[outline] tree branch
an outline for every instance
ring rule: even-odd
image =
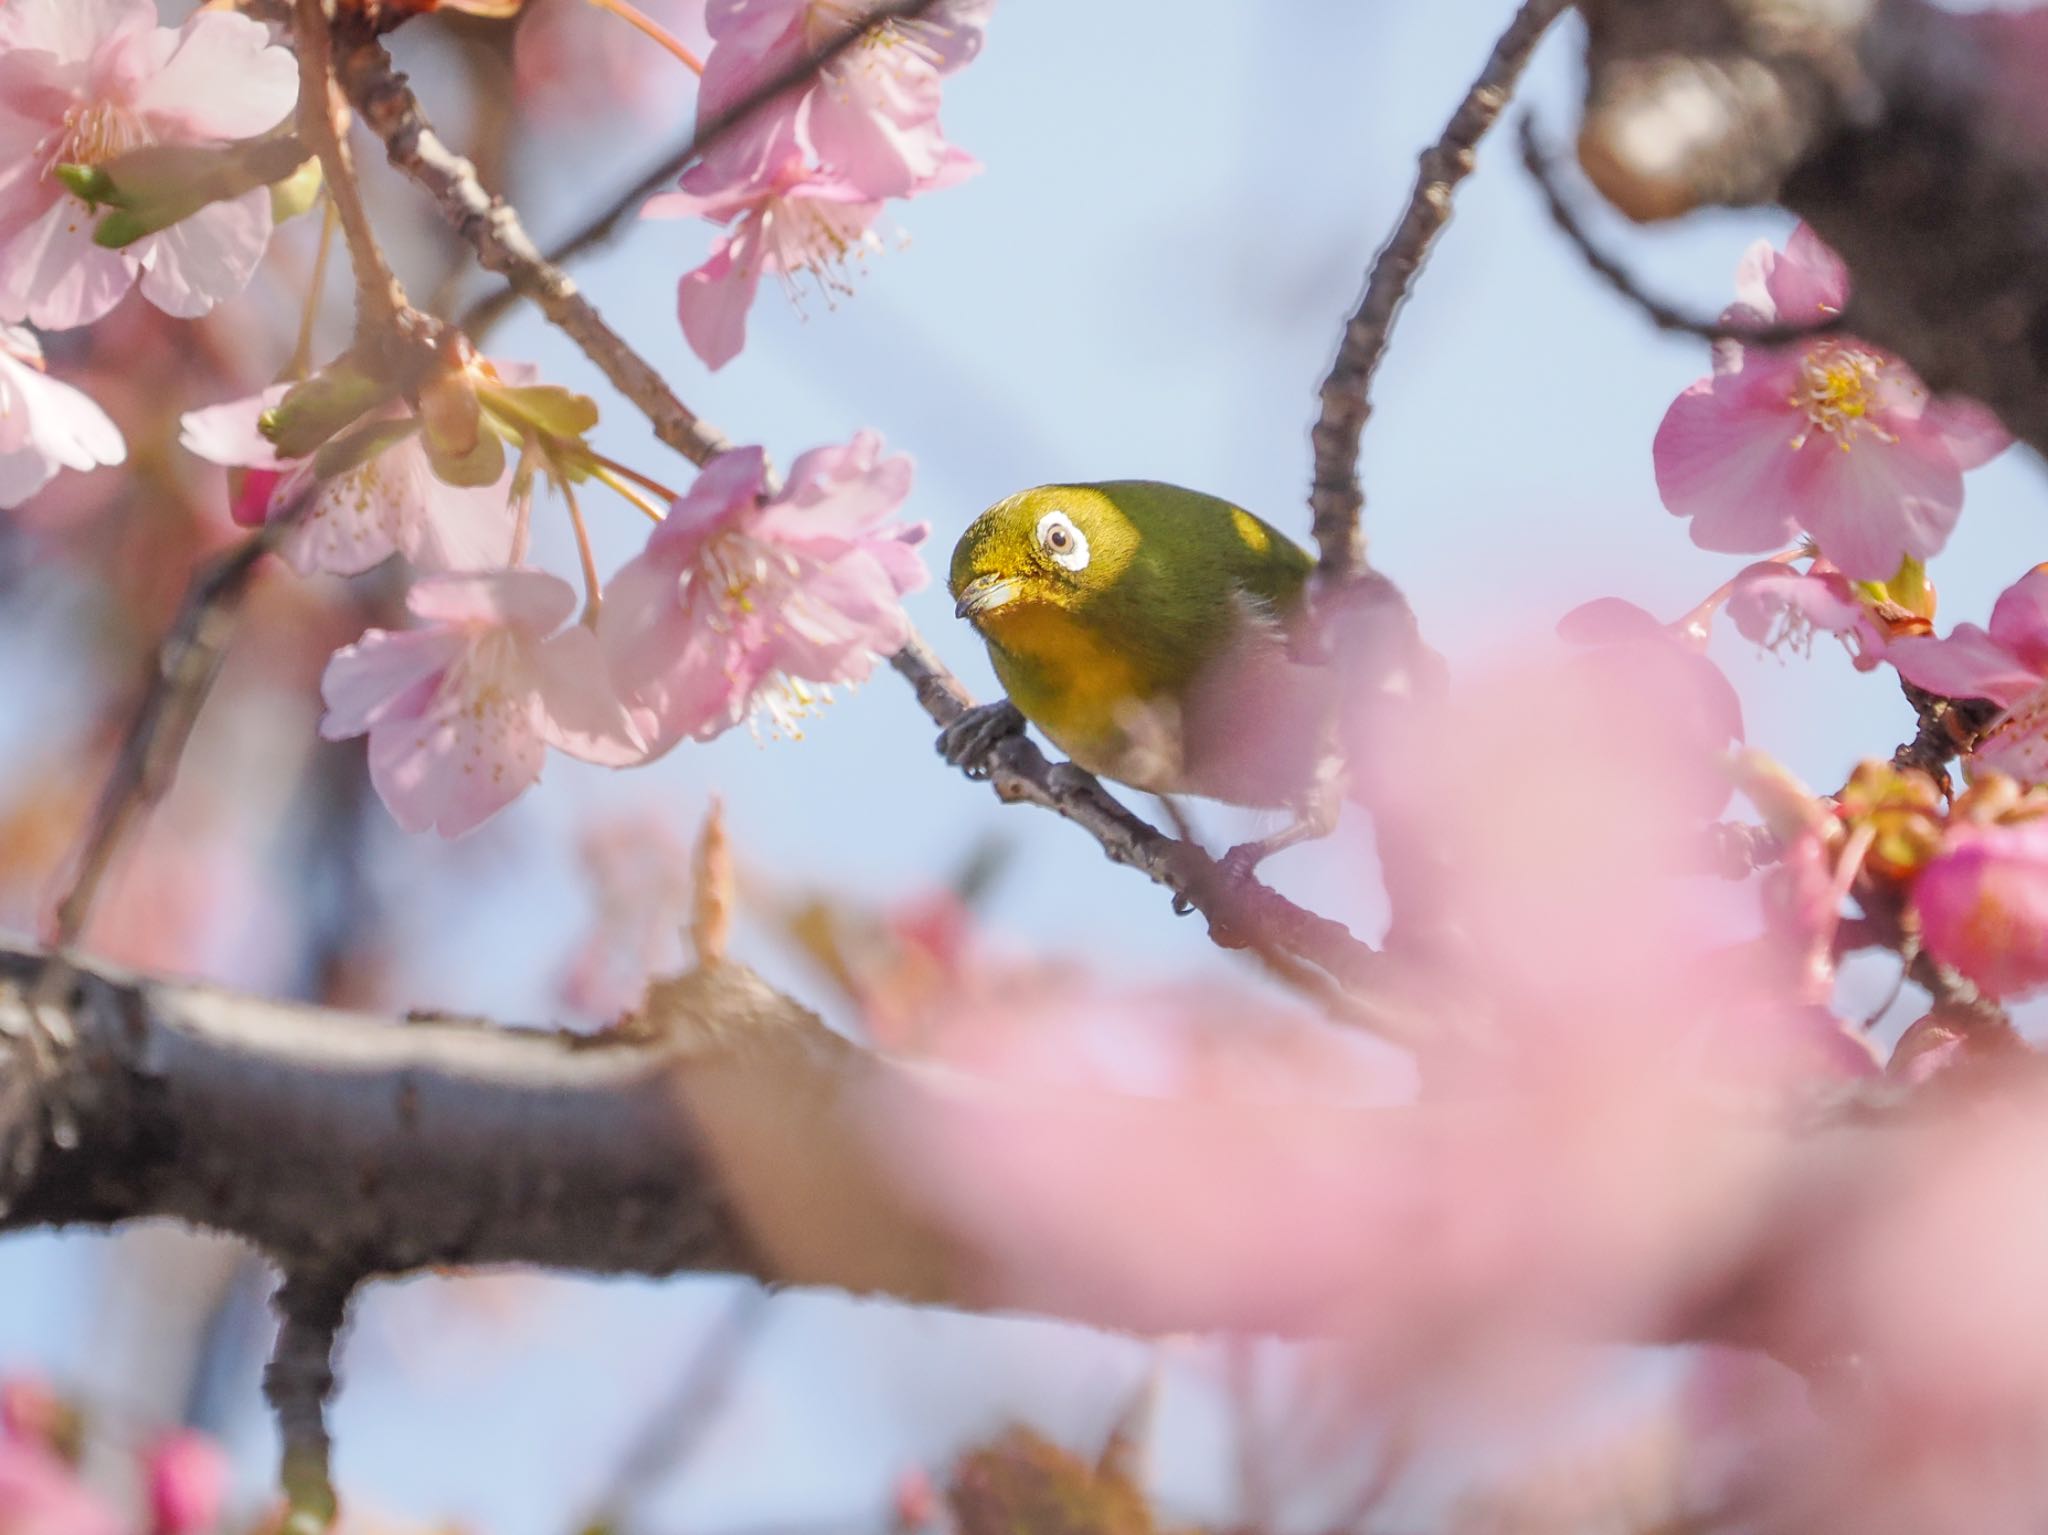
[[[443,143],[367,20],[357,15],[336,23],[336,75],[364,122],[385,144],[391,164],[433,196],[445,219],[474,250],[484,267],[508,278],[514,289],[531,299],[648,419],[664,443],[699,466],[730,446],[729,440],[690,411],[649,364],[612,329],[568,275],[541,255],[510,206],[484,188],[472,164]]]
[[[1504,110],[1521,72],[1550,23],[1565,9],[1570,0],[1525,0],[1436,143],[1422,153],[1416,182],[1399,223],[1376,257],[1359,307],[1347,321],[1332,366],[1320,389],[1321,414],[1311,433],[1315,467],[1309,500],[1324,585],[1340,584],[1363,566],[1365,545],[1359,518],[1364,502],[1358,471],[1360,440],[1372,408],[1370,390],[1401,308],[1437,238],[1451,217],[1453,191],[1476,164],[1476,146]]]
[[[357,288],[357,328],[359,336],[391,334],[409,307],[405,292],[382,253],[363,202],[347,140],[336,119],[343,110],[335,94],[328,0],[296,0],[293,16],[294,41],[300,76],[298,119],[300,136],[319,158],[331,204],[335,208],[348,245]]]
[[[280,1322],[271,1360],[263,1376],[263,1393],[278,1423],[281,1442],[281,1484],[288,1508],[279,1535],[322,1535],[334,1525],[337,1507],[330,1466],[331,1443],[325,1420],[326,1405],[335,1388],[334,1356],[354,1286],[352,1276],[288,1272],[272,1301]]]
[[[1655,1203],[1623,1199],[1553,1144],[1560,1104],[1525,1119],[1513,1098],[1380,1109],[1347,1101],[1166,1100],[969,1077],[866,1053],[740,967],[721,964],[655,986],[634,1026],[593,1038],[441,1017],[394,1021],[80,969],[64,998],[67,1043],[51,1082],[77,1130],[0,1188],[11,1199],[0,1232],[164,1217],[237,1235],[264,1250],[290,1281],[280,1303],[288,1328],[271,1375],[297,1468],[316,1467],[330,1342],[353,1282],[447,1265],[521,1264],[596,1274],[724,1273],[974,1309],[1024,1310],[1142,1332],[1255,1328],[1297,1334],[1341,1326],[1357,1347],[1395,1361],[1477,1330],[1530,1327],[1575,1341],[1731,1341],[1810,1361],[1856,1347],[1857,1308],[1828,1304],[1873,1240],[1898,1240],[1898,1181],[1975,1124],[2033,1122],[2048,1095],[2038,1059],[2018,1053],[1970,1095],[1907,1099],[1892,1085],[1770,1116],[1746,1103],[1692,1107],[1673,1142],[1632,1140],[1623,1114],[1616,1153],[1671,1158],[1684,1169],[1636,1168]],[[1022,1187],[999,1171],[971,1198],[901,1140],[906,1125],[968,1111],[1002,1135],[1108,1134],[1116,1156],[1069,1167],[1073,1189]],[[12,1039],[43,957],[0,949],[0,1087],[22,1069]],[[1201,1244],[1192,1274],[1171,1249],[1102,1242],[1105,1214],[1126,1206]],[[1552,1209],[1573,1240],[1532,1245],[1509,1271],[1473,1261],[1526,1226],[1514,1212]],[[1338,1175],[1344,1241],[1331,1242],[1331,1206],[1272,1180],[1313,1167]],[[1188,1157],[1235,1170],[1218,1184],[1161,1184],[1161,1171]],[[1472,1200],[1471,1170],[1485,1166],[1509,1181],[1509,1204]],[[1269,1244],[1320,1254],[1311,1271],[1275,1271]],[[1255,1252],[1222,1241],[1248,1221],[1264,1234]]]

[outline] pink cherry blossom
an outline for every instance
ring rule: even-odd
[[[994,0],[945,0],[917,18],[892,20],[876,28],[824,70],[815,85],[766,110],[684,180],[686,190],[703,193],[745,178],[744,166],[764,164],[767,142],[789,129],[815,159],[869,197],[908,197],[958,178],[965,158],[945,141],[938,122],[942,79],[977,56]],[[705,23],[714,40],[700,92],[699,121],[726,111],[756,88],[862,23],[875,6],[856,0],[712,0]]]
[[[116,1514],[79,1480],[74,1470],[45,1447],[19,1440],[0,1438],[0,1530],[9,1535],[123,1535],[123,1524]]]
[[[1690,519],[1693,541],[1705,549],[1759,553],[1782,546],[1803,529],[1831,563],[1852,579],[1886,581],[1908,555],[1924,560],[1942,549],[1961,511],[1964,473],[2000,453],[2010,440],[1986,410],[1969,402],[1936,400],[1902,360],[1853,338],[1830,336],[1790,348],[1760,349],[1727,343],[1716,349],[1714,374],[1684,391],[1665,416],[1654,444],[1655,475],[1667,509]],[[1817,321],[1840,312],[1848,297],[1848,274],[1839,259],[1803,224],[1780,254],[1763,242],[1749,250],[1738,275],[1738,301],[1727,318],[1746,323]]]
[[[862,431],[847,446],[815,449],[796,460],[784,491],[768,497],[765,455],[753,446],[714,458],[608,590],[598,631],[621,694],[652,721],[644,732],[663,749],[684,737],[711,738],[759,710],[790,731],[829,684],[864,680],[875,661],[905,644],[911,631],[899,599],[928,580],[916,548],[928,527],[888,522],[911,488],[912,463],[901,455],[883,458],[880,437]]]
[[[1756,644],[1772,652],[1789,649],[1810,655],[1815,634],[1832,634],[1841,640],[1858,669],[1867,670],[1877,664],[1887,639],[1867,603],[1860,599],[1845,576],[1819,563],[1804,573],[1777,561],[1764,561],[1748,566],[1733,579],[1725,608],[1739,632]]]
[[[219,1527],[229,1480],[229,1463],[221,1446],[212,1437],[189,1429],[166,1435],[149,1452],[146,1468],[151,1535],[207,1535]]]
[[[29,330],[0,324],[0,509],[19,507],[53,478],[60,466],[80,470],[124,462],[126,451],[122,436],[105,412],[80,390],[45,376],[40,346]]]
[[[507,496],[511,466],[496,485],[472,488],[449,485],[433,473],[423,444],[415,432],[328,483],[280,547],[285,558],[300,573],[360,574],[398,553],[424,571],[482,570],[509,564],[516,522]],[[235,519],[247,525],[259,525],[291,505],[313,474],[313,459],[283,459],[258,428],[258,417],[281,400],[290,386],[278,384],[263,393],[188,413],[182,418],[181,442],[189,451],[211,462],[249,471],[233,501]],[[405,419],[407,408],[395,404],[382,413],[391,420]]]
[[[1924,947],[1936,960],[1953,967],[1991,997],[2023,995],[2048,985],[2048,822],[2034,821],[2014,824],[1955,827],[1940,854],[1916,877],[1910,899],[1920,919]]]
[[[273,223],[269,192],[261,188],[207,207],[118,251],[93,244],[95,215],[51,174],[60,163],[97,164],[143,146],[212,144],[263,134],[284,119],[296,102],[297,64],[259,22],[231,11],[204,8],[177,28],[159,27],[154,0],[8,0],[0,9],[0,319],[60,328],[90,323],[108,312],[138,279],[147,300],[173,315],[196,316],[244,288],[266,248]]]
[[[515,569],[423,579],[409,593],[408,606],[422,626],[399,633],[373,629],[332,657],[322,680],[324,737],[334,741],[368,732],[371,781],[394,816],[409,832],[433,829],[450,838],[471,830],[539,779],[547,745],[587,761],[621,767],[645,756],[640,737],[608,685],[595,637],[581,623],[562,628],[578,605],[569,584],[543,572]]]
[[[2028,782],[2048,782],[2048,566],[2036,567],[2001,595],[1993,610],[1989,630],[1970,624],[1959,624],[1947,638],[1909,637],[1892,641],[1884,656],[1909,681],[1940,696],[1987,699],[2005,711],[1973,753],[1973,761]]]
[[[731,234],[719,240],[705,263],[680,279],[677,311],[687,341],[709,368],[718,369],[739,353],[745,342],[747,316],[764,271],[778,274],[793,299],[797,296],[796,277],[807,272],[826,296],[850,291],[849,270],[880,243],[871,229],[883,205],[837,173],[808,165],[790,133],[772,148],[773,168],[761,178],[703,195],[684,190],[652,198],[643,211],[647,217],[701,216],[723,224],[738,220]]]

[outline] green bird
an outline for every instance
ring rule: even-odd
[[[1253,514],[1216,497],[1154,481],[1039,486],[1013,495],[982,512],[954,547],[949,584],[957,612],[980,632],[1008,700],[971,710],[942,733],[938,748],[956,765],[970,764],[1027,719],[1076,763],[1098,775],[1160,796],[1191,795],[1243,806],[1286,809],[1294,821],[1280,834],[1232,849],[1225,861],[1240,873],[1284,847],[1329,832],[1338,816],[1341,767],[1335,748],[1335,669],[1298,660],[1290,629],[1300,617],[1314,562],[1304,550]]]

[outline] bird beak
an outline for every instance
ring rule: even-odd
[[[1014,579],[990,573],[973,578],[959,593],[955,608],[955,617],[971,619],[1011,601],[1019,594],[1019,583]]]

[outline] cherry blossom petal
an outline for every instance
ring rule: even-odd
[[[103,38],[156,25],[157,11],[153,0],[9,0],[0,7],[0,45],[50,52],[66,62],[82,62],[89,59]]]
[[[1788,324],[1811,323],[1839,313],[1847,301],[1850,289],[1849,272],[1840,257],[1803,221],[1791,232],[1783,255],[1764,264],[1764,283],[1774,306],[1776,318]]]
[[[1981,768],[2002,772],[2028,785],[2048,783],[2048,687],[2042,687],[2012,706],[1983,739],[1971,755],[1972,762]]]
[[[141,86],[134,105],[185,138],[223,140],[255,137],[277,126],[294,109],[298,92],[298,66],[289,51],[273,45],[267,27],[247,16],[223,11],[201,11],[176,33],[176,46],[158,72]]]
[[[512,569],[465,574],[442,575],[416,582],[408,593],[407,608],[418,618],[437,623],[504,626],[537,638],[547,636],[562,626],[576,610],[577,596],[569,583],[543,570]]]
[[[1798,529],[1797,515],[1783,490],[1792,428],[1782,409],[1782,364],[1765,364],[1769,377],[1759,377],[1760,368],[1694,384],[1673,402],[1656,435],[1653,451],[1657,480],[1665,505],[1673,514],[1691,518],[1691,538],[1699,547],[1723,552],[1762,553],[1785,545]]]
[[[1931,957],[1954,968],[1994,998],[2021,995],[2048,985],[2048,823],[2035,822],[1993,827],[1963,827],[1952,831],[1944,851],[1920,873],[1912,889],[1912,905],[1919,915],[1924,945]]]
[[[1740,633],[1760,646],[1771,647],[1820,631],[1855,640],[1865,648],[1875,648],[1881,641],[1864,605],[1850,592],[1847,580],[1838,574],[1798,572],[1778,562],[1760,562],[1737,574],[1725,608]]]
[[[189,318],[199,316],[244,290],[265,252],[275,223],[268,188],[258,188],[231,200],[211,204],[137,244],[144,270],[141,282],[144,297],[168,314]]]
[[[1972,400],[1956,397],[1933,399],[1925,409],[1925,421],[1941,437],[1960,469],[1967,471],[1980,467],[2009,448],[2014,440],[1994,412]]]
[[[133,283],[132,269],[124,253],[98,247],[92,241],[93,218],[78,199],[67,195],[57,200],[27,227],[0,242],[0,321],[19,322],[25,320],[49,331],[93,323],[112,310]]]
[[[593,631],[580,624],[574,624],[540,646],[536,657],[538,690],[545,717],[541,736],[551,746],[581,760],[612,767],[632,765],[647,759],[647,746],[609,683],[604,654]]]
[[[423,701],[411,697],[419,688],[437,679],[463,647],[463,637],[448,630],[385,631],[372,629],[354,644],[336,652],[323,673],[321,691],[326,711],[319,728],[324,739],[341,740],[360,735],[410,702],[416,705]]]
[[[2048,567],[2037,566],[2001,594],[1994,606],[1989,626],[1990,637],[2013,657],[2040,677],[2048,677]]]
[[[263,435],[259,424],[262,413],[275,407],[290,390],[290,384],[278,384],[256,395],[186,412],[180,419],[180,442],[187,450],[212,463],[224,466],[277,470],[288,467],[291,461],[279,458],[273,443]]]
[[[371,732],[368,757],[372,785],[403,829],[415,833],[433,830],[450,839],[474,829],[538,781],[546,752],[537,728],[537,704],[531,695],[498,695],[472,701],[462,696],[433,704],[419,720],[385,726]]]
[[[706,366],[716,371],[729,362],[744,348],[748,313],[757,293],[765,254],[758,234],[744,229],[718,243],[705,263],[682,278],[678,290],[678,317],[686,339]]]
[[[1963,623],[1949,637],[1909,636],[1891,640],[1884,656],[1908,681],[1933,693],[1949,697],[1987,699],[2009,709],[2041,685],[2041,677],[1978,626]]]
[[[1905,555],[1925,560],[1941,550],[1959,517],[1963,498],[1962,474],[1931,432],[1909,426],[1894,443],[1867,437],[1845,446],[1816,431],[1794,455],[1785,480],[1804,524],[1830,562],[1851,579],[1885,581],[1895,575]]]

